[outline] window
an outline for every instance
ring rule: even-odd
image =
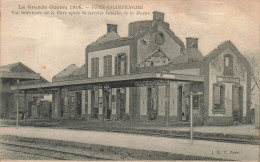
[[[92,58],[91,63],[91,74],[92,78],[99,77],[99,58]]]
[[[197,60],[194,58],[188,58],[188,62],[195,62]]]
[[[213,91],[213,101],[214,107],[213,105],[213,110],[224,110],[225,108],[225,87],[224,85],[214,84]]]
[[[193,95],[193,109],[199,108],[199,95]]]
[[[118,54],[115,58],[115,75],[125,75],[127,72],[127,57],[125,53],[122,53]]]
[[[224,75],[233,75],[233,57],[231,55],[227,54],[224,56]]]
[[[112,56],[110,55],[108,56],[104,56],[104,76],[111,76],[112,74]]]
[[[225,57],[225,66],[228,67],[229,65],[229,60],[230,58],[229,57]]]

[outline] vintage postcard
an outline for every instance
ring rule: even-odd
[[[52,161],[56,160],[89,161],[145,161],[149,160],[158,161],[165,160],[172,161],[193,160],[208,161],[259,161],[259,97],[260,25],[260,0],[161,0],[124,0],[120,1],[102,0],[1,0],[1,39],[0,74],[0,160],[6,161],[27,160]]]

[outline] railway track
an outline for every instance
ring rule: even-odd
[[[45,148],[43,147],[31,146],[23,144],[10,143],[4,142],[0,142],[1,146],[2,145],[1,149],[3,149],[16,152],[32,155],[33,155],[50,158],[50,159],[65,160],[112,160],[114,159],[102,157],[91,155],[86,152],[85,154],[80,153],[76,153],[69,151],[63,151],[59,149],[53,149],[45,147]],[[2,146],[5,145],[5,147]]]
[[[165,137],[172,138],[178,138],[189,139],[190,137],[190,135],[186,133],[182,134],[177,134],[163,133],[149,132],[137,131],[121,130],[117,130],[97,129],[93,129],[83,128],[82,130],[100,131],[105,131],[109,132],[122,133],[137,134],[151,136]],[[259,145],[259,140],[255,139],[251,140],[247,139],[241,139],[226,137],[219,137],[219,138],[212,136],[213,137],[207,136],[209,137],[202,136],[198,136],[194,135],[193,138],[194,139],[199,140],[203,140],[221,142],[226,142],[233,143],[246,144]],[[77,128],[68,128],[71,129],[79,129]]]

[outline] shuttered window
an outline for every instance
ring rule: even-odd
[[[224,104],[225,98],[225,87],[224,85],[214,84],[213,89],[213,99],[214,109],[225,109],[225,102]]]
[[[115,75],[125,75],[127,72],[127,58],[126,53],[122,53],[118,54],[115,58]]]
[[[104,56],[104,76],[111,76],[112,74],[112,56],[110,55],[108,56]]]
[[[214,97],[213,96],[214,104],[220,104],[220,86],[219,85],[215,85],[213,89]]]
[[[91,63],[91,74],[92,78],[100,77],[99,76],[99,58],[92,58]]]

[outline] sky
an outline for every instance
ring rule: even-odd
[[[160,1],[144,0],[140,1],[134,0],[111,1],[71,0],[40,0],[1,0],[1,42],[0,65],[4,65],[17,62],[21,62],[50,81],[53,76],[71,64],[75,64],[79,67],[85,63],[85,47],[106,33],[106,23],[118,24],[118,34],[123,37],[128,35],[128,25],[130,22],[144,20],[152,20],[152,11],[165,12],[165,21],[170,24],[170,29],[185,43],[185,37],[195,37],[199,38],[199,49],[205,56],[225,40],[231,40],[241,53],[249,55],[254,55],[260,61],[260,0],[172,0]],[[57,11],[79,12],[114,11],[107,9],[92,9],[92,5],[141,5],[144,9],[137,9],[148,14],[141,15],[67,15],[57,14]],[[20,11],[50,11],[56,12],[52,15],[21,15]],[[71,5],[81,5],[85,9],[75,10],[49,9],[50,6],[65,6],[69,7]],[[30,9],[30,6],[42,6],[43,4],[48,9]],[[136,12],[137,10],[116,10],[119,11]],[[27,9],[17,9],[23,5]],[[14,12],[19,12],[19,14],[14,14]]]

